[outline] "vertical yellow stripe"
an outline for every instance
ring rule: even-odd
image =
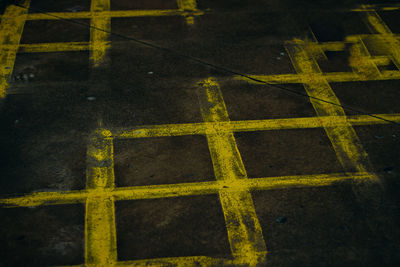
[[[293,65],[297,73],[306,75],[303,84],[309,96],[324,100],[339,105],[335,105],[311,98],[309,98],[318,116],[346,116],[345,112],[341,106],[339,100],[334,93],[331,87],[325,78],[321,74],[321,70],[313,57],[307,53],[305,47],[308,44],[304,41],[296,40],[286,46]],[[346,171],[366,172],[371,170],[367,154],[364,150],[353,128],[349,122],[345,122],[340,126],[324,125],[324,128],[331,142],[340,162]]]
[[[30,0],[26,0],[21,4],[24,8],[18,6],[12,5],[8,6],[4,13],[1,20],[0,31],[0,95],[0,99],[5,97],[9,79],[10,79],[12,72],[13,72],[14,64],[20,41],[24,27],[27,15],[30,4]]]
[[[178,9],[182,10],[183,11],[188,11],[193,12],[198,11],[197,6],[196,0],[177,0]],[[186,16],[186,20],[187,24],[192,25],[194,24],[194,16],[189,16]]]
[[[266,253],[266,246],[263,237],[261,227],[257,218],[252,198],[249,189],[245,186],[240,190],[227,187],[219,191],[219,195],[226,223],[231,250],[236,263],[248,266],[255,266],[265,260]],[[213,132],[208,133],[207,137],[209,148],[213,163],[215,176],[217,180],[226,182],[232,187],[248,178],[232,131],[222,130],[218,129],[218,124],[216,123]],[[208,122],[229,122],[229,118],[219,86],[213,79],[208,79],[203,84],[202,90],[199,94],[201,109],[204,121]]]
[[[116,234],[115,221],[114,197],[107,194],[91,194],[94,196],[89,196],[86,203],[85,241],[85,260],[86,266],[115,266],[117,259]],[[88,164],[87,173],[87,188],[101,192],[115,188],[114,178],[113,149],[113,143],[110,131],[99,129],[92,135],[87,152],[87,160]]]
[[[90,37],[91,45],[91,53],[90,57],[94,65],[94,66],[98,66],[105,60],[107,47],[109,46],[109,34],[111,30],[111,19],[109,11],[110,11],[110,0],[92,0],[91,5],[91,17],[92,15],[91,24],[91,39]]]

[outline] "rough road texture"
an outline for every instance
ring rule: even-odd
[[[400,262],[399,232],[400,148],[400,6],[397,1],[361,0],[275,0],[16,0],[1,2],[0,47],[0,239],[0,266],[52,266],[56,265],[95,266],[398,266]]]

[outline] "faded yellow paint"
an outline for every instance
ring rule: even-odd
[[[214,258],[202,256],[195,256],[193,257],[184,257],[166,258],[148,259],[144,260],[128,261],[122,261],[118,262],[117,266],[125,267],[128,266],[174,266],[181,267],[194,266],[192,267],[199,266],[229,266],[235,263],[231,260]]]
[[[276,130],[291,129],[320,128],[326,126],[345,126],[349,123],[354,126],[361,125],[387,124],[391,122],[400,123],[400,114],[372,114],[369,115],[335,116],[327,116],[280,119],[250,120],[241,121],[219,122],[192,123],[184,124],[149,125],[130,129],[112,129],[112,135],[116,138],[122,139],[139,138],[159,137],[168,136],[197,135],[204,135],[208,133],[214,133],[216,128],[221,132],[227,132],[231,131],[235,132]]]
[[[0,199],[0,205],[11,208],[14,207],[31,207],[45,205],[57,205],[66,204],[85,203],[87,198],[94,199],[114,199],[115,201],[128,200],[149,199],[175,197],[216,194],[221,190],[228,188],[232,191],[240,191],[248,189],[253,190],[267,190],[289,188],[315,187],[328,186],[340,182],[351,180],[357,180],[361,181],[370,179],[371,174],[367,173],[353,173],[349,172],[345,174],[342,173],[303,175],[259,178],[243,179],[234,181],[224,180],[205,182],[187,183],[158,185],[127,187],[96,189],[92,189],[76,191],[56,192],[39,192],[19,197]]]
[[[7,87],[13,71],[15,59],[25,23],[28,11],[30,4],[30,0],[24,0],[21,4],[23,7],[13,5],[9,5],[5,11],[1,19],[0,30],[0,99],[4,98],[6,94]]]
[[[252,198],[248,188],[242,186],[241,190],[233,190],[228,186],[219,191],[219,195],[225,219],[231,250],[236,262],[250,266],[254,266],[264,261],[267,253],[266,248],[261,229],[255,210]],[[232,132],[221,131],[217,127],[214,133],[207,133],[208,144],[214,168],[215,177],[217,181],[224,181],[225,183],[234,185],[241,180],[248,180],[247,175]],[[205,122],[229,122],[229,117],[226,108],[219,86],[215,80],[211,78],[203,82],[199,95],[200,104],[203,118]]]
[[[390,5],[380,4],[364,4],[357,8],[351,9],[348,11],[355,12],[364,12],[380,10],[383,11],[389,11],[400,10],[400,5],[392,3]]]
[[[247,77],[241,76],[235,76],[234,79],[239,80],[245,80],[251,83],[262,84],[266,83],[271,84],[279,84],[302,83],[307,80],[324,79],[328,82],[343,82],[366,81],[372,81],[391,80],[400,79],[400,71],[382,71],[380,76],[377,77],[360,75],[356,73],[352,72],[335,72],[323,73],[301,74],[290,74],[268,75],[255,75],[249,74],[245,76],[255,79],[260,81],[260,82],[248,79]]]
[[[205,13],[199,10],[193,11],[185,11],[177,9],[167,9],[163,10],[159,9],[153,10],[122,10],[105,12],[101,12],[96,16],[104,16],[113,18],[134,17],[147,17],[170,16],[199,16]],[[91,19],[93,14],[89,11],[85,12],[59,12],[37,13],[31,13],[27,15],[27,20],[51,20],[68,19]]]
[[[88,195],[88,191],[70,191],[66,192],[38,192],[20,197],[16,197],[3,199],[0,199],[0,205],[7,207],[33,207],[43,205],[57,205],[66,204],[81,203],[85,202]]]
[[[379,46],[377,48],[382,50],[386,52],[391,58],[399,70],[400,68],[400,42],[399,35],[395,35],[381,18],[376,11],[365,12],[365,15],[367,20],[367,24],[372,32],[376,33],[378,34],[374,35],[378,42],[374,43]]]
[[[90,43],[86,42],[67,42],[65,43],[50,43],[28,44],[20,44],[19,47],[19,51],[17,52],[24,53],[48,53],[55,52],[76,51],[86,51],[90,49]]]
[[[98,66],[102,63],[106,56],[106,49],[110,46],[109,41],[109,37],[111,30],[111,17],[109,16],[110,4],[110,0],[91,0],[91,14],[90,41],[91,42],[90,47],[91,51],[90,58],[96,68]]]
[[[180,11],[181,10],[185,12],[188,12],[186,16],[185,15],[187,24],[192,25],[194,24],[194,15],[192,15],[200,10],[197,9],[197,5],[196,0],[177,0],[177,4]]]
[[[343,167],[346,171],[367,172],[372,170],[368,158],[367,154],[364,150],[351,124],[345,123],[340,126],[325,125],[324,128],[330,140],[338,158]],[[304,87],[308,95],[311,97],[310,100],[318,116],[346,116],[345,112],[340,105],[340,102],[334,93],[327,80],[322,77],[318,79],[308,79],[304,81]],[[299,73],[306,74],[322,73],[314,58],[307,54],[304,48],[306,41],[297,41],[287,44],[287,50],[295,69]],[[315,98],[331,102],[328,103],[316,100]],[[329,103],[335,103],[335,105]]]
[[[363,77],[365,76],[367,80],[375,80],[381,75],[379,70],[377,66],[368,51],[361,37],[353,37],[351,38],[349,37],[345,39],[352,42],[352,46],[350,48],[350,53],[349,64],[352,68],[354,72],[356,72],[359,76]]]
[[[310,99],[319,117],[240,121],[230,121],[219,85],[213,78],[203,81],[200,96],[201,110],[205,123],[196,123],[142,126],[130,129],[98,129],[91,137],[87,151],[87,182],[85,190],[61,192],[39,192],[20,197],[0,199],[0,205],[7,207],[28,207],[80,203],[86,203],[85,228],[85,266],[92,266],[204,266],[233,265],[256,266],[265,260],[267,251],[261,228],[257,218],[250,190],[266,190],[299,187],[311,187],[326,186],[346,181],[376,181],[376,175],[369,172],[370,168],[367,157],[352,126],[359,125],[386,124],[390,121],[400,122],[400,114],[386,114],[347,116],[341,107]],[[207,257],[183,257],[117,262],[116,228],[114,201],[200,195],[219,194],[225,218],[233,260]],[[142,10],[110,11],[110,0],[92,0],[91,12],[61,13],[41,13],[27,14],[30,0],[25,0],[24,8],[9,6],[2,18],[0,29],[0,66],[1,70],[0,97],[4,97],[8,78],[12,72],[16,51],[27,53],[91,50],[90,57],[94,66],[100,66],[106,57],[112,17],[177,16],[184,16],[189,24],[194,24],[194,17],[204,13],[197,9],[196,0],[177,0],[178,10]],[[254,78],[269,83],[303,83],[308,95],[340,105],[328,82],[341,82],[400,79],[400,71],[379,71],[377,66],[390,64],[391,60],[399,67],[400,57],[399,35],[394,35],[373,9],[364,6],[360,11],[365,12],[370,28],[377,34],[348,36],[345,42],[333,42],[321,43],[296,40],[288,44],[288,51],[297,74],[275,75],[249,75]],[[217,181],[115,188],[114,177],[113,138],[144,138],[148,137],[190,135],[206,134]],[[234,136],[233,132],[312,128],[325,128],[340,161],[347,173],[257,178],[248,179]],[[91,42],[28,44],[19,45],[25,19],[31,20],[50,19],[91,19]],[[315,59],[325,56],[323,51],[343,51],[350,42],[350,64],[355,72],[322,73]],[[364,43],[365,37],[376,40],[374,44],[383,51],[388,52],[389,56],[371,57]],[[383,7],[382,10],[394,10],[400,7]],[[236,79],[248,79],[245,77],[236,77]]]
[[[114,266],[117,261],[117,254],[116,235],[114,201],[113,197],[106,198],[102,197],[96,198],[89,197],[86,202],[85,236],[85,258],[86,266]]]
[[[116,236],[115,221],[114,197],[108,193],[115,187],[113,155],[113,141],[110,131],[103,129],[98,129],[92,136],[87,151],[87,189],[95,193],[87,195],[86,204],[85,233],[85,260],[86,266],[114,266],[117,260]]]

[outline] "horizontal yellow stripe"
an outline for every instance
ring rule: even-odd
[[[172,124],[149,126],[144,126],[128,129],[113,129],[112,132],[114,138],[124,139],[171,136],[194,135],[202,135],[215,132],[216,129],[223,132],[227,132],[232,131],[236,132],[293,129],[318,128],[326,126],[343,126],[349,123],[356,126],[361,125],[388,124],[388,120],[395,122],[400,123],[400,114],[373,114],[371,116],[367,115],[341,116],[332,116],[310,117],[299,118],[277,119],[254,120],[223,122],[192,123],[184,124]],[[376,116],[383,119],[371,117]]]
[[[147,17],[170,16],[197,16],[205,14],[201,11],[193,11],[174,9],[170,9],[168,10],[128,10],[112,11],[96,12],[95,16],[98,17],[104,16],[107,17],[121,17]],[[92,12],[86,11],[88,12],[58,12],[36,13],[31,13],[27,15],[27,20],[44,20],[67,19],[92,19]]]
[[[75,51],[84,51],[89,50],[89,43],[87,42],[67,42],[65,43],[49,43],[27,44],[23,44],[19,45],[19,53],[35,53],[54,52]]]
[[[215,194],[221,191],[227,190],[232,191],[236,190],[240,191],[245,189],[258,190],[283,189],[294,187],[311,187],[328,186],[334,183],[346,180],[361,180],[368,179],[373,174],[365,173],[337,173],[335,174],[321,174],[288,176],[261,178],[245,179],[238,181],[216,181],[192,183],[184,183],[159,185],[112,188],[84,190],[63,192],[39,192],[20,197],[0,199],[0,205],[7,207],[29,207],[43,205],[55,205],[81,203],[85,202],[88,197],[95,198],[108,198],[113,197],[117,200],[124,200],[147,199],[197,195]]]
[[[203,256],[194,256],[192,257],[186,257],[164,258],[150,259],[146,260],[126,261],[121,261],[117,262],[116,266],[126,267],[129,266],[179,266],[183,267],[190,266],[231,266],[235,263],[231,260],[214,258]]]
[[[369,81],[392,80],[400,79],[400,71],[382,71],[380,77],[375,77],[360,75],[356,73],[350,72],[336,72],[326,73],[304,74],[289,74],[267,75],[245,75],[254,79],[260,80],[260,82],[255,81],[243,76],[235,76],[234,79],[239,80],[245,80],[252,83],[262,84],[266,83],[277,84],[300,83],[307,83],[311,81],[319,80],[323,79],[329,82],[346,82]]]

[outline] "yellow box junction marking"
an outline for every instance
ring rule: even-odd
[[[368,173],[326,174],[260,178],[248,179],[233,137],[233,129],[237,129],[234,122],[230,122],[218,84],[210,78],[202,84],[205,92],[200,92],[200,100],[203,116],[209,128],[206,132],[217,180],[212,182],[190,183],[114,188],[113,138],[123,136],[113,135],[110,131],[103,129],[96,130],[90,140],[87,151],[87,183],[86,190],[63,192],[41,192],[21,197],[4,199],[0,200],[0,204],[11,207],[22,206],[55,205],[71,203],[86,203],[85,236],[85,262],[87,266],[119,266],[170,265],[185,266],[199,264],[205,266],[238,264],[255,265],[264,259],[266,252],[264,241],[251,198],[250,190],[260,190],[279,189],[293,187],[306,187],[327,186],[344,180],[370,180],[372,175]],[[183,257],[117,262],[114,201],[126,200],[158,198],[210,194],[220,194],[221,203],[226,220],[230,243],[234,260],[218,259],[207,257]],[[370,118],[357,116],[351,120],[357,123],[362,124],[374,122]],[[185,134],[190,134],[178,125],[173,124],[163,127],[172,129],[177,127]],[[332,124],[345,122],[344,118],[340,118],[337,123],[334,119]],[[155,130],[150,136],[161,136]],[[323,121],[328,118],[303,118],[307,119],[319,119]],[[319,127],[326,125],[319,121]],[[315,127],[312,122],[308,127]],[[246,124],[245,120],[238,124]],[[129,138],[138,138],[137,135]]]
[[[11,75],[13,71],[16,55],[22,34],[26,19],[30,2],[30,0],[25,0],[22,4],[25,8],[20,7],[13,5],[9,5],[5,11],[4,15],[2,16],[0,28],[0,96],[0,100],[6,96],[6,92]]]
[[[310,99],[319,117],[240,121],[230,121],[219,86],[212,78],[203,81],[199,96],[204,123],[154,125],[134,127],[130,129],[99,129],[93,133],[88,145],[87,154],[87,182],[85,190],[58,192],[40,192],[18,197],[0,199],[0,204],[9,207],[26,207],[82,203],[86,204],[85,229],[85,266],[161,266],[165,265],[188,266],[244,265],[255,266],[265,260],[267,251],[255,210],[250,191],[303,187],[328,186],[341,181],[376,181],[376,174],[371,174],[367,156],[359,142],[352,125],[385,124],[389,122],[365,115],[346,116],[342,108]],[[199,195],[219,194],[226,223],[233,260],[203,256],[150,259],[131,261],[117,261],[116,229],[114,201]],[[349,36],[345,42],[332,42],[324,43],[296,40],[286,45],[297,74],[269,75],[252,76],[273,83],[303,83],[308,94],[335,103],[339,103],[328,82],[339,82],[400,79],[399,71],[380,71],[376,66],[389,64],[391,59],[399,68],[400,56],[399,36],[394,35],[371,6],[365,6],[358,11],[364,12],[374,34]],[[114,188],[113,138],[140,138],[166,136],[206,134],[217,181]],[[302,128],[324,128],[334,147],[340,161],[347,173],[256,178],[248,179],[233,133],[241,131],[263,131]],[[48,44],[19,44],[25,20],[58,19],[50,15],[68,19],[89,18],[93,27],[109,31],[111,17],[169,16],[185,16],[188,24],[194,23],[194,16],[204,14],[196,8],[196,0],[178,0],[178,10],[146,10],[110,11],[110,0],[93,0],[90,12],[36,14],[27,14],[27,9],[9,6],[2,18],[0,29],[0,39],[2,78],[0,85],[0,96],[4,97],[8,78],[12,71],[17,50],[28,53],[39,52],[74,51],[91,50],[90,57],[95,67],[103,63],[108,45],[108,33],[91,29],[91,42],[52,43]],[[314,58],[324,55],[324,51],[343,51],[349,42],[353,72],[322,73]],[[389,56],[372,57],[365,45],[367,38],[383,51]],[[376,114],[376,116],[400,123],[400,114]],[[29,8],[29,0],[25,0],[24,6]]]

